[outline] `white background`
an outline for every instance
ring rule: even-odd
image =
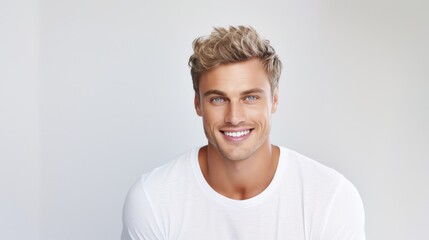
[[[127,190],[140,175],[197,145],[205,144],[201,121],[194,113],[192,84],[187,64],[193,38],[210,33],[212,27],[242,24],[251,25],[272,42],[285,65],[280,84],[280,107],[273,120],[272,142],[291,148],[338,170],[354,183],[359,190],[365,205],[367,238],[396,240],[423,239],[427,236],[427,224],[429,220],[429,158],[427,153],[429,146],[429,10],[427,1],[291,1],[201,1],[183,0],[179,1],[59,0],[0,0],[0,239],[73,240],[120,239],[122,205]]]

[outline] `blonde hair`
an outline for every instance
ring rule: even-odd
[[[270,82],[272,91],[278,86],[278,82],[281,74],[282,64],[274,49],[270,44],[268,40],[262,39],[252,27],[240,26],[230,26],[229,29],[220,27],[216,27],[209,36],[199,37],[193,41],[193,48],[194,52],[190,58],[188,64],[191,69],[191,73],[195,94],[199,96],[199,81],[202,74],[222,64],[242,62],[254,58],[260,59],[266,72]]]

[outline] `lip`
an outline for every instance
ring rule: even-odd
[[[226,129],[220,130],[221,133],[225,139],[229,141],[236,142],[242,141],[248,138],[252,133],[254,129],[252,128],[245,128],[241,129]],[[249,130],[249,133],[245,135],[238,137],[229,136],[224,133],[227,132],[239,132],[246,131]]]

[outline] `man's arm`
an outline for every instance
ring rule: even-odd
[[[364,208],[359,194],[355,187],[345,178],[339,187],[329,207],[328,215],[326,217],[325,226],[323,227],[321,240],[365,240],[365,221]]]
[[[142,182],[145,179],[141,179],[134,184],[128,193],[124,204],[123,213],[123,228],[121,238],[121,240],[151,240],[162,239],[159,229],[157,221],[155,216],[149,199],[144,190]]]

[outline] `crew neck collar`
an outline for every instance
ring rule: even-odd
[[[279,146],[280,152],[279,158],[276,170],[273,178],[268,186],[262,192],[255,196],[244,200],[238,200],[227,197],[217,192],[210,186],[206,180],[203,175],[199,164],[198,155],[201,148],[200,146],[192,150],[191,162],[195,178],[204,192],[211,198],[219,202],[230,206],[241,207],[250,207],[258,205],[262,202],[274,192],[277,188],[279,184],[283,174],[286,168],[287,158],[287,151],[283,147]]]

